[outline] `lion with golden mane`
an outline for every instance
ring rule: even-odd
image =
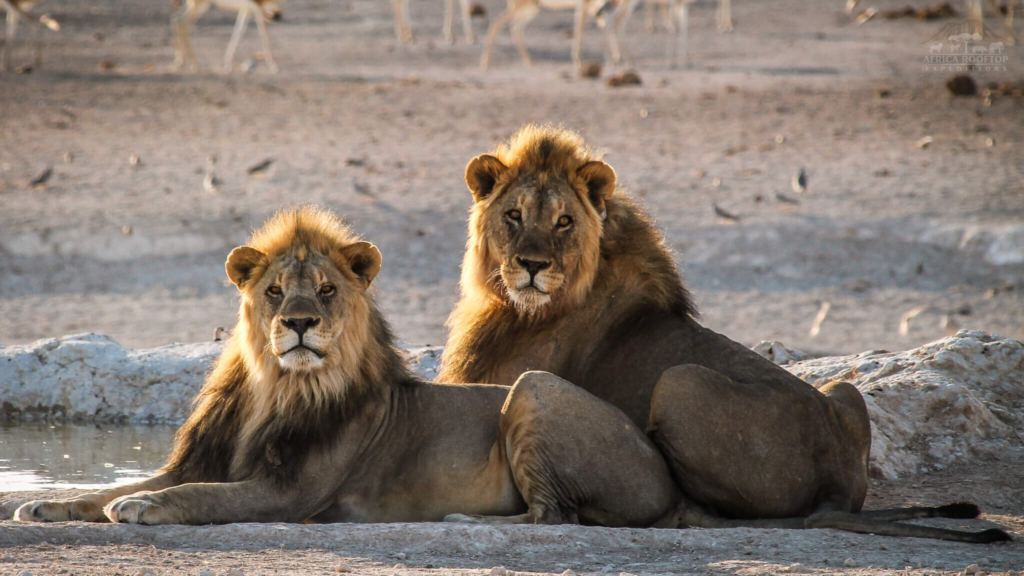
[[[226,274],[241,292],[239,319],[231,338],[197,398],[192,413],[176,435],[173,452],[163,470],[148,480],[66,500],[27,502],[13,516],[20,521],[108,521],[147,524],[197,524],[276,521],[355,522],[438,521],[452,514],[493,516],[504,522],[580,522],[617,526],[644,526],[668,524],[680,494],[654,444],[622,413],[576,387],[542,373],[524,374],[512,388],[492,385],[444,385],[425,382],[410,374],[369,288],[381,267],[381,253],[370,243],[357,239],[335,216],[309,207],[282,211],[227,257]]]
[[[1005,532],[994,529],[976,533],[903,524],[894,521],[928,516],[975,517],[979,511],[972,503],[861,512],[868,485],[867,473],[871,431],[865,403],[855,386],[838,381],[816,389],[740,344],[699,325],[691,299],[661,234],[631,198],[617,188],[615,171],[591,152],[577,134],[556,128],[528,125],[491,153],[475,157],[466,168],[465,179],[474,199],[461,278],[461,297],[449,319],[449,333],[439,381],[511,384],[525,371],[542,370],[573,383],[622,410],[639,427],[645,428],[668,462],[672,475],[685,497],[676,515],[679,524],[711,527],[742,526],[792,528],[831,527],[863,532],[985,542],[1008,539]]]

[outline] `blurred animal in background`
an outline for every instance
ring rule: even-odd
[[[254,17],[260,33],[264,52],[263,58],[271,72],[277,72],[278,68],[272,54],[266,25],[268,20],[281,19],[277,0],[185,0],[184,5],[172,14],[171,21],[175,39],[176,57],[173,65],[177,70],[186,65],[193,71],[198,71],[199,67],[192,48],[190,38],[190,30],[197,20],[213,5],[225,10],[237,11],[238,15],[233,33],[224,57],[224,70],[230,72],[233,68],[234,53],[247,26],[249,17]]]
[[[1006,0],[1006,4],[1000,5],[999,0],[987,0],[987,3],[992,13],[997,16],[1003,15],[1004,33],[1008,44],[1012,45],[1016,43],[1016,38],[1013,29],[1013,22],[1016,5],[1019,3],[1024,7],[1024,0]],[[981,22],[984,18],[984,11],[983,6],[985,2],[981,0],[965,0],[967,19]]]
[[[524,43],[523,34],[526,28],[542,9],[554,11],[575,9],[572,57],[576,69],[580,70],[582,66],[580,55],[585,22],[588,16],[595,19],[596,23],[604,32],[611,61],[618,63],[621,58],[617,30],[606,25],[605,16],[617,10],[623,0],[508,0],[507,8],[491,23],[481,61],[481,68],[485,69],[489,68],[491,55],[497,35],[508,25],[510,29],[510,34],[526,66],[532,66],[532,61]]]
[[[650,32],[654,30],[653,4],[657,4],[662,7],[668,29],[673,35],[669,40],[668,47],[670,66],[676,67],[679,60],[679,47],[682,46],[682,60],[685,65],[687,58],[687,45],[689,14],[689,5],[695,0],[646,0],[647,28]],[[731,14],[731,0],[719,0],[716,15],[716,20],[719,31],[724,32],[733,31],[733,22]],[[640,0],[625,0],[616,14],[615,21],[615,36],[620,37],[625,26]],[[629,56],[627,51],[627,60],[633,60]]]
[[[415,40],[410,21],[408,6],[409,0],[392,0],[392,7],[394,12],[395,26],[395,31],[398,41],[404,43],[411,43]],[[472,27],[470,0],[459,0],[460,9],[464,31],[467,43],[474,44],[476,40]],[[447,43],[453,44],[455,40],[453,29],[453,25],[455,6],[455,0],[445,0],[445,16],[443,34]]]
[[[23,19],[32,24],[36,24],[36,19],[27,12],[35,5],[36,1],[20,0],[0,0],[1,4],[6,11],[6,33],[1,64],[3,71],[9,71],[11,56],[14,49],[19,19]],[[38,20],[39,24],[57,32],[60,28],[58,23],[47,15],[41,15]],[[35,67],[41,66],[41,46],[42,40],[38,39],[36,44]]]

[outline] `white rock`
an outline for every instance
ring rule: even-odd
[[[844,560],[843,565],[847,567],[857,567],[858,563],[852,558],[848,558]]]
[[[786,365],[788,370],[813,385],[820,386],[835,380],[845,380],[855,385],[864,395],[872,425],[872,439],[870,467],[872,474],[890,479],[910,475],[937,464],[947,466],[954,461],[980,457],[996,457],[1020,442],[1017,438],[1024,426],[1019,414],[1024,406],[1024,347],[1020,342],[983,333],[962,330],[955,335],[902,353],[868,352],[850,356],[813,359]]]
[[[802,351],[791,349],[779,342],[775,341],[761,341],[752,348],[752,350],[775,363],[784,366],[793,362],[809,359],[810,355]]]
[[[955,335],[903,353],[872,351],[850,356],[808,359],[808,355],[775,342],[761,342],[754,349],[816,387],[838,379],[850,381],[864,394],[872,424],[871,474],[891,479],[949,466],[956,461],[996,457],[1021,443],[1024,431],[1024,347],[1016,340],[963,330]],[[184,420],[207,372],[222,350],[223,343],[175,344],[155,349],[133,350],[124,348],[105,335],[85,334],[42,340],[23,346],[0,347],[0,421],[179,422]],[[412,367],[429,380],[437,376],[442,347],[405,347]]]
[[[972,564],[965,567],[964,574],[968,575],[972,575],[980,573],[980,569],[978,564]]]
[[[334,570],[335,572],[340,573],[348,573],[353,572],[353,568],[346,564],[339,564]]]
[[[134,350],[125,348],[105,335],[81,334],[39,341],[26,345],[0,347],[0,421],[28,422],[41,421],[129,422],[134,423],[179,423],[187,417],[193,400],[213,364],[223,349],[223,343],[174,344],[154,349]],[[429,378],[436,376],[441,348],[421,347],[413,349],[410,359],[412,366]]]

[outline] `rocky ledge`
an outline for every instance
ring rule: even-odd
[[[997,458],[1006,451],[1021,446],[1024,431],[1024,347],[1021,342],[981,332],[962,330],[954,336],[903,352],[871,351],[849,356],[814,358],[776,342],[761,342],[754,349],[816,387],[835,380],[846,380],[857,386],[864,395],[872,421],[873,437],[870,466],[873,475],[890,478],[938,470],[955,462],[980,458]],[[0,347],[0,420],[11,422],[49,421],[63,422],[175,423],[183,421],[205,376],[222,349],[222,343],[177,344],[148,350],[126,349],[108,337],[93,333],[39,341],[28,345]],[[436,376],[441,347],[405,347],[413,367],[428,380]]]

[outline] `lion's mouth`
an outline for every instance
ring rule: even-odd
[[[304,344],[300,343],[282,353],[281,356],[284,356],[293,352],[297,350],[306,350],[313,353],[317,358],[322,359],[327,355],[319,351]]]
[[[518,288],[519,291],[526,291],[531,290],[536,292],[542,295],[549,295],[549,293],[543,290],[534,284],[533,284],[531,280],[531,283],[523,287]]]

